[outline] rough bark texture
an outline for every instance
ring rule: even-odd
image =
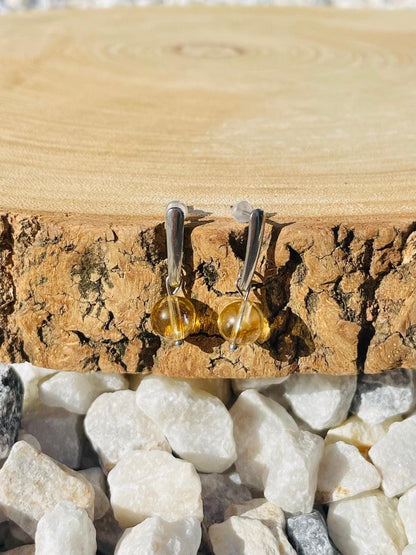
[[[191,377],[237,377],[278,376],[293,372],[320,372],[330,374],[352,374],[362,371],[372,373],[399,367],[416,368],[415,343],[416,313],[415,309],[416,223],[407,217],[373,218],[370,224],[358,218],[341,223],[327,220],[306,220],[283,224],[270,219],[266,226],[264,246],[258,266],[256,297],[267,318],[270,330],[268,339],[263,343],[243,347],[233,354],[216,330],[217,313],[236,294],[234,282],[245,251],[246,228],[229,220],[195,219],[186,225],[184,263],[184,295],[193,299],[200,318],[200,332],[187,340],[182,348],[172,348],[152,332],[148,319],[153,305],[164,292],[166,269],[165,229],[162,221],[150,218],[124,218],[120,224],[115,218],[62,215],[4,213],[1,217],[0,244],[0,295],[1,309],[0,361],[28,361],[43,367],[80,371],[131,372],[148,372]]]

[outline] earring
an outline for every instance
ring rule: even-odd
[[[151,312],[150,320],[153,330],[159,335],[174,342],[174,346],[181,346],[184,339],[194,331],[197,319],[195,308],[190,300],[176,295],[182,284],[181,272],[182,268],[184,229],[184,221],[188,213],[186,206],[177,200],[167,205],[166,214],[166,234],[168,269],[168,274],[166,280],[166,287],[167,295],[158,301]]]
[[[240,222],[249,222],[248,237],[244,264],[238,275],[235,284],[243,299],[232,301],[220,313],[218,319],[218,325],[221,335],[230,342],[230,350],[236,351],[239,345],[255,342],[262,334],[264,318],[262,311],[254,304],[248,300],[252,286],[252,278],[257,264],[264,233],[264,212],[260,209],[253,209],[247,202],[243,201],[233,207],[232,211],[235,219]]]

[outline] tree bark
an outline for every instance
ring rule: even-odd
[[[193,301],[200,318],[200,331],[186,340],[183,348],[172,348],[151,331],[149,317],[153,304],[165,293],[166,255],[164,223],[151,218],[143,218],[140,223],[128,218],[121,223],[112,217],[64,216],[7,213],[2,215],[1,254],[1,280],[2,329],[0,359],[14,361],[28,360],[39,366],[80,371],[131,372],[149,372],[190,377],[237,377],[280,376],[295,371],[334,374],[372,373],[399,367],[415,368],[415,258],[416,222],[404,217],[383,218],[370,224],[358,218],[342,223],[323,219],[284,223],[268,218],[256,279],[258,286],[254,295],[267,318],[270,335],[264,343],[244,346],[234,354],[217,332],[216,318],[223,305],[238,296],[234,283],[244,255],[247,228],[227,220],[195,219],[186,224],[183,293]]]

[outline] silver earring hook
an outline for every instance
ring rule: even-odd
[[[250,291],[252,279],[256,268],[261,248],[264,234],[264,227],[265,219],[263,210],[259,209],[253,209],[249,213],[247,206],[251,208],[244,200],[233,208],[234,215],[241,213],[248,216],[249,225],[247,245],[244,264],[242,270],[237,278],[236,285],[243,296],[246,297]]]
[[[166,286],[168,295],[175,294],[181,285],[181,276],[183,253],[184,231],[184,221],[187,214],[187,207],[178,201],[175,201],[168,204],[166,211],[166,238],[168,266],[168,275],[166,279]]]

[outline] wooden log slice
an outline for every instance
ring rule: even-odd
[[[151,7],[3,15],[0,19],[0,361],[29,361],[43,367],[81,371],[150,372],[189,377],[237,377],[278,376],[297,371],[345,374],[415,367],[416,310],[415,305],[416,232],[414,186],[414,36],[411,12],[336,11],[331,9],[204,7],[174,8]],[[233,354],[218,333],[215,319],[224,304],[237,295],[234,282],[244,255],[247,229],[228,218],[230,205],[244,198],[268,212],[264,243],[258,267],[256,296],[268,320],[269,334],[264,343],[246,346]],[[182,349],[171,348],[150,329],[149,315],[156,300],[165,293],[166,255],[163,216],[166,203],[177,197],[195,209],[185,229],[184,294],[193,300],[200,318],[200,333],[189,337]]]

